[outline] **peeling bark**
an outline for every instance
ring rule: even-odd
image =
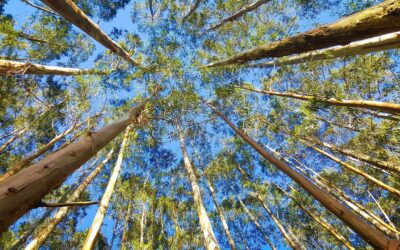
[[[397,0],[387,0],[382,3],[361,11],[352,15],[341,19],[334,23],[317,28],[295,36],[285,38],[280,41],[274,42],[256,47],[240,53],[226,59],[209,64],[207,67],[211,67],[224,66],[237,63],[244,63],[252,60],[256,60],[269,57],[280,57],[312,51],[338,45],[346,45],[352,42],[380,35],[387,34],[391,32],[396,32],[400,30],[400,2]]]

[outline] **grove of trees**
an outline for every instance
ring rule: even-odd
[[[400,0],[151,0],[4,0],[0,5],[0,249],[351,249],[373,249],[400,250]]]

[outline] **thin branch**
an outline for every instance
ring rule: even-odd
[[[100,202],[96,201],[82,201],[80,202],[75,202],[57,203],[52,203],[40,202],[38,206],[39,207],[58,207],[75,206],[84,206],[97,204]]]
[[[58,15],[58,14],[46,8],[44,8],[31,2],[28,0],[20,0],[23,2],[35,8],[46,12],[54,15]]]

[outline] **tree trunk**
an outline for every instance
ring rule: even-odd
[[[6,60],[0,60],[0,75],[28,74],[39,75],[84,75],[93,74],[102,75],[107,74],[107,72],[90,69],[69,68],[63,67],[53,66],[49,66],[27,62],[26,63],[14,61]]]
[[[276,250],[276,248],[273,244],[272,242],[267,235],[266,235],[261,226],[258,222],[256,218],[254,216],[248,209],[241,199],[237,196],[237,198],[242,207],[245,212],[249,217],[252,222],[253,222],[257,229],[262,235],[265,241],[271,248],[271,249]]]
[[[139,103],[136,107],[132,108],[126,116],[118,121],[105,127],[97,132],[88,133],[80,140],[71,144],[64,148],[50,155],[38,162],[28,167],[0,182],[0,233],[4,231],[19,218],[28,211],[36,206],[42,199],[47,194],[62,184],[66,178],[82,165],[123,131],[132,123],[137,123],[141,120],[140,116],[145,106],[147,100]]]
[[[212,105],[208,104],[213,110],[217,114],[244,140],[250,145],[261,155],[267,160],[273,164],[279,169],[286,174],[325,206],[329,210],[335,214],[339,218],[361,236],[370,244],[375,247],[381,249],[390,249],[394,247],[400,246],[400,241],[388,237],[355,214],[347,207],[342,204],[322,189],[308,180],[303,176],[276,157],[265,150],[259,144],[238,128],[226,117],[222,113],[215,109]]]
[[[236,87],[258,93],[275,96],[285,97],[292,98],[304,101],[314,101],[336,106],[342,106],[347,107],[360,108],[372,110],[377,110],[383,112],[395,114],[400,114],[400,104],[385,102],[373,101],[358,99],[360,100],[348,100],[344,99],[340,100],[335,98],[326,98],[317,96],[300,94],[289,92],[278,92],[263,90],[258,90],[250,88],[243,86],[234,86]]]
[[[274,42],[256,47],[252,49],[242,52],[223,60],[207,65],[209,67],[223,66],[236,63],[244,63],[248,61],[271,57],[281,57],[330,47],[338,45],[345,45],[355,41],[393,32],[399,31],[400,27],[400,2],[397,0],[386,0],[384,2],[366,9],[347,17],[341,19],[334,23],[317,28],[295,36],[285,38],[280,41]]]
[[[318,152],[324,155],[334,161],[338,163],[347,169],[361,176],[370,181],[376,185],[396,195],[400,196],[400,191],[386,184],[370,175],[359,169],[349,164],[330,154],[314,146],[308,145],[309,147]]]
[[[190,8],[189,12],[183,17],[182,22],[184,23],[186,19],[190,17],[196,10],[199,6],[202,1],[203,0],[195,0],[195,1],[194,5]]]
[[[0,147],[0,154],[12,143],[22,135],[23,133],[27,131],[27,128],[23,128],[25,129],[20,130],[16,135],[12,137],[8,140],[2,145]]]
[[[142,213],[140,223],[140,240],[139,244],[141,250],[142,249],[144,248],[144,235],[146,223],[145,221],[146,219],[146,207],[144,202],[142,202]]]
[[[400,48],[400,32],[395,32],[393,33],[387,34],[354,42],[344,46],[336,46],[331,48],[309,52],[298,55],[272,61],[261,63],[257,63],[248,65],[245,67],[258,68],[266,68],[285,65],[291,65],[311,61],[315,61],[340,57],[344,57],[365,54],[372,52]]]
[[[52,219],[44,225],[32,240],[26,247],[25,250],[39,249],[39,248],[54,229],[61,221],[67,214],[71,207],[67,206],[59,209]],[[68,202],[73,202],[77,200],[91,182],[98,174],[103,168],[107,162],[111,159],[113,152],[111,149],[107,156],[93,171],[86,179],[85,181],[81,183],[68,199]]]
[[[45,4],[76,26],[83,31],[93,38],[105,47],[109,49],[114,53],[120,56],[126,60],[131,64],[136,67],[140,67],[139,63],[133,60],[129,54],[116,42],[111,39],[105,32],[100,29],[98,25],[91,20],[85,13],[81,11],[72,0],[40,0]]]
[[[127,239],[127,236],[128,224],[130,216],[132,204],[132,200],[130,200],[128,206],[128,210],[125,216],[123,227],[123,234],[122,236],[120,249],[125,249],[125,247],[124,246]]]
[[[228,242],[232,250],[235,250],[236,248],[235,243],[232,236],[230,231],[225,217],[223,213],[223,212],[218,204],[218,202],[215,194],[215,190],[210,180],[206,177],[204,173],[202,173],[203,176],[209,188],[217,213],[221,221],[223,228],[228,239]]]
[[[98,234],[103,223],[104,218],[112,195],[114,190],[115,185],[118,179],[119,175],[122,165],[124,154],[128,144],[129,134],[133,126],[129,125],[126,129],[124,135],[121,145],[116,163],[102,198],[95,216],[84,243],[82,249],[85,250],[89,250],[93,248],[96,238]]]
[[[292,199],[296,204],[298,206],[305,212],[315,221],[324,228],[348,249],[351,250],[355,250],[355,249],[347,239],[331,225],[315,210],[313,209],[308,209],[298,200],[295,197],[284,190],[277,185],[275,185],[280,191],[288,197]]]
[[[220,21],[219,23],[214,25],[207,30],[207,31],[214,30],[222,26],[227,23],[238,19],[246,14],[251,11],[255,10],[264,4],[265,4],[271,1],[272,0],[257,0],[251,4],[247,6],[246,6],[236,13]]]
[[[184,161],[184,166],[188,175],[191,184],[193,196],[194,201],[199,220],[200,225],[203,235],[205,248],[208,250],[212,250],[219,249],[219,246],[215,236],[208,216],[202,200],[200,188],[198,182],[197,176],[195,174],[194,168],[191,163],[188,156],[185,145],[185,139],[182,131],[181,130],[179,125],[177,125],[177,129],[179,134],[180,145]]]

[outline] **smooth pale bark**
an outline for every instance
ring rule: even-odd
[[[198,216],[199,222],[202,232],[204,240],[204,245],[207,250],[211,250],[220,249],[212,228],[210,221],[203,203],[200,189],[197,177],[195,173],[194,167],[190,161],[186,150],[185,143],[185,138],[181,130],[179,125],[177,125],[178,134],[179,134],[180,145],[184,161],[184,166],[189,178],[191,185],[194,203]]]
[[[271,57],[279,57],[302,53],[330,47],[338,45],[346,45],[352,42],[380,35],[396,32],[400,30],[400,2],[397,0],[387,0],[379,4],[366,9],[347,17],[341,19],[334,23],[317,28],[301,34],[285,38],[280,41],[274,42],[256,47],[240,53],[226,59],[209,64],[208,67],[224,66],[236,63],[243,63],[254,60]]]
[[[130,125],[140,122],[141,118],[141,114],[145,106],[147,100],[141,102],[135,107],[130,109],[127,115],[118,121],[103,128],[96,132],[87,133],[79,140],[56,152],[51,154],[40,161],[28,167],[0,182],[0,233],[4,231],[19,218],[38,204],[44,196],[59,186],[76,170],[95,155],[99,150],[103,148]]]
[[[12,175],[16,174],[18,172],[23,168],[27,166],[34,160],[42,155],[50,149],[56,143],[74,130],[80,127],[84,124],[82,121],[81,123],[72,125],[72,126],[67,129],[62,133],[56,136],[45,145],[41,147],[34,153],[20,160],[14,165],[4,174],[0,176],[0,182]]]
[[[302,249],[301,245],[298,243],[296,239],[292,239],[291,237],[277,217],[275,216],[269,206],[265,203],[263,198],[256,192],[251,192],[250,195],[256,198],[261,203],[263,207],[274,222],[282,234],[282,235],[291,247],[293,249],[299,250]],[[240,171],[245,180],[251,183],[251,181],[248,174],[244,171],[244,169],[237,164],[236,165],[237,169]]]
[[[63,67],[53,66],[49,66],[38,64],[27,62],[26,63],[8,60],[0,60],[0,75],[28,74],[39,75],[81,75],[94,74],[103,75],[107,72],[90,69],[69,68]]]
[[[254,92],[268,95],[292,98],[304,101],[314,101],[336,106],[342,106],[347,107],[360,108],[379,111],[389,113],[396,114],[400,114],[400,104],[385,102],[373,101],[365,100],[359,99],[361,100],[350,100],[342,99],[342,100],[334,98],[326,98],[317,96],[300,94],[295,93],[291,92],[279,92],[264,90],[258,90],[243,86],[236,86],[234,87]]]
[[[140,239],[139,244],[140,248],[143,248],[144,242],[144,238],[146,219],[146,207],[144,202],[142,202],[142,211],[140,223]]]
[[[56,207],[54,208],[61,207],[65,207],[80,206],[84,206],[98,204],[98,202],[96,201],[82,201],[78,202],[74,202],[56,203],[49,203],[43,202],[38,205],[38,207]]]
[[[392,171],[398,173],[400,173],[400,165],[394,162],[379,160],[380,159],[375,159],[367,155],[360,153],[347,149],[343,149],[336,146],[332,144],[318,140],[314,138],[306,141],[314,142],[323,147],[342,154],[349,157],[354,158],[360,161],[385,170]]]
[[[71,207],[67,206],[59,209],[52,219],[48,222],[38,231],[36,235],[32,240],[24,249],[27,250],[39,249],[39,248],[54,229],[62,220],[67,214]],[[103,168],[107,162],[111,159],[114,150],[110,150],[107,156],[93,171],[78,187],[72,194],[66,202],[73,202],[78,199],[88,186]]]
[[[266,234],[257,220],[254,216],[249,210],[242,200],[237,196],[237,198],[240,204],[245,212],[256,227],[259,232],[260,232],[263,237],[265,241],[271,248],[271,249],[276,250],[276,248],[273,243]]]
[[[20,130],[16,135],[12,137],[8,140],[2,145],[1,144],[0,150],[0,154],[12,143],[17,139],[25,132],[27,131],[27,128],[23,128],[25,129]]]
[[[124,249],[124,246],[127,239],[127,232],[129,219],[131,214],[132,200],[129,200],[127,213],[126,213],[125,217],[122,231],[123,233],[121,240],[121,244],[120,249]],[[112,245],[111,246],[112,248]]]
[[[126,128],[124,135],[119,152],[118,157],[106,188],[103,195],[97,211],[84,243],[82,249],[85,250],[89,250],[93,248],[96,238],[98,234],[103,223],[104,218],[112,195],[114,191],[114,188],[119,176],[120,171],[121,171],[124,154],[127,147],[130,132],[133,126],[131,125]]]
[[[301,172],[306,176],[307,176],[315,183],[319,185],[346,205],[366,220],[368,221],[378,229],[393,237],[397,237],[399,233],[396,228],[394,228],[385,222],[384,221],[362,205],[355,201],[333,184],[315,172],[311,169],[307,167],[308,170],[314,173],[318,177],[312,177],[303,169],[295,165],[295,168]]]
[[[222,20],[217,24],[214,25],[207,30],[214,30],[220,27],[229,22],[234,21],[238,19],[246,14],[251,11],[255,10],[264,4],[269,2],[272,0],[256,0],[256,1],[244,7],[236,13]]]
[[[306,213],[315,221],[324,228],[348,249],[351,250],[355,250],[355,249],[347,239],[330,224],[316,211],[313,209],[306,208],[300,201],[283,189],[281,188],[277,185],[275,185],[281,192],[294,201],[297,206],[298,206]]]
[[[140,64],[133,60],[129,54],[116,42],[111,39],[105,32],[101,30],[99,26],[94,22],[71,0],[40,0],[45,4],[60,15],[66,19],[93,38],[105,47],[109,49],[114,53],[120,56],[126,60],[131,64],[136,67],[140,67]]]
[[[195,0],[195,2],[191,8],[190,9],[188,13],[183,17],[182,22],[186,22],[184,21],[191,16],[196,10],[199,6],[202,1],[203,0]]]
[[[23,129],[15,129],[10,132],[1,136],[0,139],[1,140],[6,138],[17,133],[18,132],[22,130]]]
[[[209,189],[218,215],[221,221],[223,228],[228,239],[228,243],[229,243],[231,249],[234,250],[236,249],[236,246],[230,231],[225,217],[219,205],[215,194],[215,190],[210,180],[206,177],[204,173],[202,173],[203,176],[206,181],[207,184]]]
[[[334,58],[351,56],[365,54],[380,51],[393,49],[400,48],[400,32],[396,32],[387,34],[354,42],[344,46],[336,46],[331,48],[320,50],[310,52],[298,55],[276,60],[262,63],[258,63],[247,65],[245,67],[258,68],[266,68],[285,65],[290,65],[308,62]]]
[[[261,155],[267,160],[287,175],[307,191],[323,205],[356,232],[370,244],[379,249],[391,249],[400,246],[400,241],[386,236],[381,232],[369,224],[350,209],[342,204],[323,189],[308,180],[302,175],[293,169],[288,165],[273,155],[269,153],[255,141],[242,131],[235,126],[226,116],[209,104],[208,104],[218,116],[219,116],[244,140],[251,146]]]
[[[308,145],[309,147],[318,152],[322,154],[332,160],[338,163],[345,168],[363,177],[378,186],[396,195],[400,196],[400,191],[395,188],[388,185],[361,170],[349,164],[330,154],[323,150],[319,149],[319,148],[314,146]]]

